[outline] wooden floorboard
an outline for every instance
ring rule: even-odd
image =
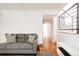
[[[50,56],[58,56],[58,53],[57,53],[57,44],[52,42],[52,41],[49,40],[47,41],[48,44],[46,44],[46,42],[44,44],[42,44],[43,46],[39,46],[40,49],[39,50],[40,50],[40,53],[43,55],[45,54],[49,54]],[[46,45],[45,44],[46,44]]]

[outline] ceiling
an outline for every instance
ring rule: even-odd
[[[59,10],[63,8],[67,3],[0,3],[0,9],[5,10]]]

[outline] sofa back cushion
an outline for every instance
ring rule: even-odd
[[[16,34],[16,42],[20,43],[24,43],[25,39],[24,38],[24,34]]]
[[[7,43],[30,43],[28,42],[33,43],[33,41],[37,38],[37,34],[8,34],[7,32],[6,36],[7,40]]]
[[[28,41],[29,34],[25,34],[24,37],[24,42],[27,43]]]
[[[20,43],[20,48],[25,49],[32,49],[33,47],[33,45],[28,43]]]

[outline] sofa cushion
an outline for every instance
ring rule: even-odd
[[[16,34],[16,42],[19,43],[24,43],[24,34]]]
[[[20,43],[20,48],[31,49],[33,48],[32,44],[26,43]]]
[[[8,43],[6,46],[7,49],[18,49],[19,48],[19,44],[15,43]]]
[[[0,49],[5,49],[6,47],[5,48],[6,44],[4,43],[0,43]]]

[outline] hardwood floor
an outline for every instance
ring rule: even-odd
[[[37,51],[41,54],[39,55],[45,55],[50,56],[48,55],[53,56],[58,56],[57,49],[57,43],[56,42],[54,43],[53,44],[51,40],[47,40],[47,42],[44,42],[44,44],[37,45],[39,46],[39,51]]]

